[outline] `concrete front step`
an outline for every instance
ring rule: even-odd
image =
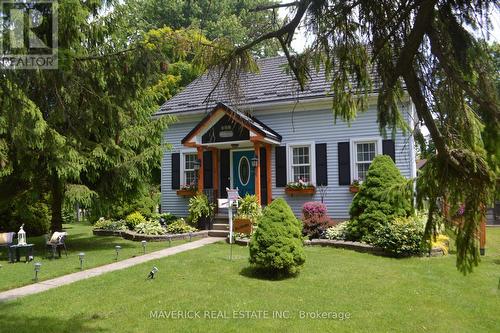
[[[227,237],[229,234],[229,230],[209,230],[208,233],[209,237]]]
[[[214,223],[213,226],[213,230],[221,230],[228,231],[229,229],[229,224],[227,223]]]

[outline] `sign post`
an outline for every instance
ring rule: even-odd
[[[228,208],[229,230],[230,255],[230,260],[232,260],[232,255],[233,233],[233,214],[232,210],[235,203],[237,207],[239,196],[237,187],[236,189],[232,189],[226,188],[228,195],[228,199],[218,199],[218,204],[219,208]]]

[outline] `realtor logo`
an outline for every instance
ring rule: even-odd
[[[54,0],[0,0],[0,69],[57,69],[57,2]]]

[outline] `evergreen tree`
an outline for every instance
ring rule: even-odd
[[[498,12],[500,7],[496,1],[488,0],[457,1],[437,0],[412,1],[330,0],[300,0],[266,7],[269,11],[288,6],[290,15],[278,28],[269,30],[245,45],[236,45],[223,56],[212,59],[212,66],[220,77],[226,77],[226,86],[235,86],[240,73],[255,65],[249,60],[250,50],[263,42],[273,39],[279,41],[283,52],[287,56],[290,70],[302,89],[306,89],[311,72],[322,67],[332,82],[331,88],[332,108],[335,116],[347,121],[354,119],[359,112],[367,109],[368,99],[374,91],[378,93],[378,121],[381,133],[385,135],[388,129],[394,134],[397,128],[408,130],[399,106],[406,91],[414,104],[418,119],[427,127],[438,154],[430,158],[420,178],[426,184],[421,193],[432,203],[446,197],[454,210],[461,203],[465,204],[465,222],[457,228],[457,266],[465,273],[477,265],[479,256],[477,235],[485,205],[492,202],[500,168],[500,151],[498,147],[500,131],[500,104],[495,79],[498,75],[487,43],[476,36],[487,36],[491,10]],[[291,43],[299,26],[313,34],[310,46],[300,53],[293,51]],[[430,238],[436,224],[432,217],[438,210],[438,205],[431,204],[425,237]],[[371,74],[377,71],[377,80],[373,82]],[[435,119],[442,122],[439,127]]]
[[[303,247],[302,232],[302,224],[294,215],[291,209],[283,198],[277,198],[268,206],[264,209],[263,214],[258,220],[258,227],[251,239],[250,246],[250,262],[260,268],[274,274],[294,274],[298,273],[301,267],[305,262],[305,255]]]
[[[122,40],[119,33],[125,24],[121,18],[107,13],[109,1],[75,1],[58,2],[59,69],[55,70],[0,70],[0,180],[0,210],[9,215],[14,198],[21,198],[28,192],[35,202],[45,198],[50,204],[52,230],[60,230],[62,226],[62,210],[65,193],[72,184],[81,184],[79,193],[84,197],[97,193],[101,207],[136,197],[149,182],[153,170],[159,168],[163,148],[161,142],[162,132],[173,119],[168,117],[152,120],[151,116],[159,104],[177,90],[187,67],[185,61],[196,62],[197,47],[208,41],[195,30],[175,31],[167,27],[149,32],[139,39],[131,43]],[[200,72],[201,67],[189,65],[188,71]]]

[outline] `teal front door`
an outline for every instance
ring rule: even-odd
[[[255,173],[251,165],[251,161],[254,156],[254,151],[232,151],[232,170],[233,188],[238,188],[239,192],[239,195],[243,197],[247,194],[255,195]]]

